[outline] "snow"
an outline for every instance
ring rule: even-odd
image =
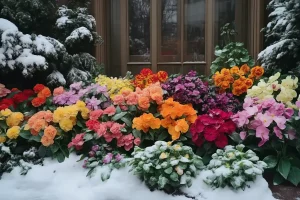
[[[278,16],[278,15],[282,15],[283,11],[284,13],[286,9],[285,7],[277,7],[274,11],[269,14],[269,17]]]
[[[267,47],[266,49],[259,53],[258,58],[258,59],[262,59],[263,58],[268,59],[269,56],[275,51],[277,51],[277,49],[281,48],[285,43],[290,42],[290,39],[285,39],[283,40],[282,40],[274,44]]]
[[[11,22],[5,19],[1,18],[0,19],[0,33],[5,31],[9,29],[11,29],[17,31],[18,31],[17,25],[16,27],[12,22]]]
[[[64,26],[68,23],[73,23],[71,22],[73,21],[69,20],[68,16],[64,16],[59,18],[58,18],[56,22],[56,26],[59,28],[63,27]]]
[[[114,170],[111,175],[110,179],[105,182],[101,182],[101,174],[109,171],[108,167],[99,167],[91,178],[86,177],[87,170],[82,167],[83,161],[77,162],[81,157],[72,154],[65,162],[59,164],[56,160],[45,159],[44,166],[37,165],[33,166],[26,176],[19,176],[20,168],[16,168],[9,174],[4,174],[0,182],[0,195],[2,200],[64,200],[68,199],[77,200],[152,200],[191,200],[183,196],[172,196],[160,191],[151,192],[139,179],[130,172],[128,167],[118,170]],[[267,183],[260,175],[255,183],[250,183],[251,188],[246,188],[245,191],[240,190],[236,191],[226,188],[213,190],[202,181],[209,172],[204,171],[193,181],[193,185],[189,188],[185,188],[182,190],[190,196],[194,196],[196,200],[215,200],[219,199],[226,200],[251,200],[256,199],[273,200],[271,192],[268,188]]]
[[[93,39],[93,37],[91,33],[88,29],[84,27],[81,27],[76,29],[70,34],[71,35],[67,37],[65,42],[67,43],[71,40],[74,40],[83,39],[87,37],[90,40],[88,41],[92,41]]]
[[[59,71],[55,70],[47,77],[47,83],[50,85],[54,85],[58,83],[61,85],[65,85],[66,83],[66,81],[63,75],[63,73],[62,75]]]
[[[48,54],[56,54],[56,50],[54,46],[50,42],[47,37],[41,36],[43,35],[38,35],[33,42],[33,43],[36,48],[36,49],[38,52],[42,52]]]

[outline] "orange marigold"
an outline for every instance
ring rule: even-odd
[[[252,87],[253,83],[253,80],[249,78],[248,77],[245,81],[245,85],[246,84],[248,88]]]
[[[149,131],[149,128],[154,129],[159,129],[161,125],[161,123],[160,119],[154,117],[153,114],[149,113],[145,113],[139,117],[135,118],[134,117],[132,128],[136,128],[137,130],[141,130],[146,133],[147,132]]]
[[[264,73],[264,68],[263,68],[259,66],[255,66],[255,67],[251,69],[251,75],[255,77],[257,79],[261,77]]]
[[[228,75],[230,75],[231,74],[229,69],[224,68],[221,70],[221,74]]]
[[[241,66],[240,71],[241,71],[245,74],[249,73],[250,71],[250,67],[246,64],[245,64]]]
[[[239,70],[240,72],[239,67],[235,66],[231,68],[230,71],[231,74],[239,74]]]

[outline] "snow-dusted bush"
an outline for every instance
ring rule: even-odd
[[[201,157],[194,154],[191,147],[180,144],[171,145],[166,142],[161,141],[157,141],[154,145],[143,149],[136,146],[133,153],[133,159],[129,162],[135,175],[139,176],[139,178],[143,180],[150,189],[163,189],[169,192],[178,189],[183,186],[188,186],[189,188],[192,184],[192,177],[195,177],[198,173],[204,166]]]
[[[30,148],[29,150],[25,151],[21,154],[13,154],[10,147],[3,144],[0,144],[0,180],[3,173],[10,173],[13,169],[15,167],[19,166],[20,168],[20,174],[22,175],[26,175],[33,165],[43,164],[43,159],[40,158],[38,154],[38,150],[34,147]]]
[[[217,152],[212,155],[212,159],[207,167],[208,168],[206,179],[205,177],[204,182],[211,186],[215,188],[224,187],[228,186],[237,189],[241,188],[243,189],[247,186],[247,182],[255,180],[257,176],[262,174],[267,165],[265,162],[259,160],[259,157],[251,150],[246,151],[248,152],[243,152],[245,145],[239,145],[235,147],[231,146],[226,146],[223,151],[220,148]]]
[[[270,21],[266,27],[264,28],[266,43],[268,46],[259,54],[258,58],[266,70],[266,74],[269,75],[273,74],[279,71],[284,74],[292,71],[300,73],[300,8],[300,4],[298,0],[273,0],[269,3],[268,8],[271,12],[269,16]]]

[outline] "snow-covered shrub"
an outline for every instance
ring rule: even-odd
[[[34,147],[30,148],[29,150],[25,151],[21,154],[16,154],[12,153],[12,149],[16,149],[10,147],[3,144],[0,144],[0,180],[3,173],[10,173],[13,169],[15,167],[20,167],[20,174],[22,175],[26,175],[33,165],[42,165],[43,161],[44,160],[40,158],[38,154],[38,150]]]
[[[132,154],[134,158],[129,162],[135,175],[139,176],[139,178],[143,180],[150,189],[163,189],[168,192],[178,189],[183,186],[188,186],[189,188],[192,184],[192,177],[195,177],[198,173],[204,166],[201,157],[194,154],[191,147],[180,144],[171,145],[166,142],[161,141],[157,141],[154,145],[143,149],[136,146]]]
[[[267,75],[273,74],[279,71],[284,74],[288,73],[292,71],[300,73],[300,13],[300,5],[298,0],[273,0],[269,3],[268,8],[271,12],[269,16],[269,23],[263,30],[265,33],[266,44],[269,45],[259,54],[258,58],[262,65],[265,69]]]
[[[218,149],[217,152],[212,155],[212,159],[207,167],[208,168],[206,179],[205,177],[204,182],[213,187],[216,188],[222,187],[223,188],[227,186],[237,189],[241,188],[244,189],[247,185],[247,181],[253,181],[257,178],[255,177],[261,175],[267,166],[265,162],[259,160],[259,157],[251,150],[246,151],[248,152],[243,152],[245,145],[239,145],[235,147],[231,146],[225,146],[224,150]]]

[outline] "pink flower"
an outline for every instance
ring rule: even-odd
[[[256,106],[252,106],[254,107],[246,107],[245,110],[247,111],[248,115],[248,117],[255,115],[258,111],[258,107]]]
[[[275,99],[271,98],[269,99],[264,100],[261,104],[263,109],[264,108],[269,108],[273,106],[275,103],[276,105],[276,103]]]
[[[124,147],[125,150],[128,151],[133,148],[133,146],[134,136],[131,134],[127,134],[129,135],[124,135],[118,139],[117,144],[118,147]]]
[[[64,93],[64,89],[61,85],[60,87],[55,88],[53,92],[53,96],[57,96],[63,94]]]
[[[109,153],[104,157],[103,162],[103,163],[108,164],[110,163],[113,157],[113,154],[111,153]]]
[[[249,119],[248,118],[249,116],[247,111],[241,111],[239,112],[232,117],[232,121],[235,122],[238,127],[242,127],[247,124],[249,123]]]
[[[124,105],[120,105],[121,110],[123,111],[127,111],[128,109],[128,107]]]
[[[68,145],[68,148],[75,147],[76,150],[78,150],[82,149],[82,147],[84,143],[83,139],[85,134],[86,133],[80,133],[82,134],[77,134]]]
[[[264,126],[263,125],[258,127],[257,126],[256,133],[256,137],[261,138],[261,140],[259,144],[258,145],[259,147],[263,146],[265,142],[269,140],[269,129],[268,129]]]
[[[283,136],[281,131],[277,126],[273,128],[273,130],[275,134],[279,139],[283,139]]]
[[[123,124],[123,125],[118,123],[114,123],[110,129],[110,132],[114,134],[118,134],[121,133],[121,129],[125,127],[125,124]]]
[[[0,97],[4,97],[8,95],[7,94],[11,93],[11,91],[4,87],[6,86],[2,84],[0,84]]]
[[[271,116],[267,114],[258,113],[255,118],[256,120],[260,120],[263,124],[265,127],[269,127],[270,125],[273,121],[273,120],[272,116]]]
[[[117,105],[122,105],[123,104],[125,99],[124,99],[123,95],[116,95],[113,99],[114,104]]]
[[[246,97],[244,100],[243,108],[246,109],[244,108],[252,106],[254,102],[253,100],[254,99],[250,97]]]
[[[110,129],[113,125],[115,122],[111,121],[107,121],[109,122],[105,122],[105,127],[106,125],[107,129]]]
[[[126,104],[129,105],[137,105],[138,103],[138,97],[137,93],[133,92],[131,93],[125,98],[126,100]]]
[[[104,123],[100,123],[98,128],[97,131],[96,130],[98,136],[101,137],[106,134],[107,130],[107,129]]]
[[[90,130],[92,130],[96,132],[99,128],[100,124],[101,123],[95,120],[90,119],[90,121],[89,119],[86,123],[87,128]]]
[[[249,129],[256,130],[256,128],[262,125],[262,122],[259,120],[254,120],[250,122],[248,126]]]
[[[243,132],[240,132],[240,137],[243,141],[244,140],[246,139],[247,133],[245,131],[241,131]]]
[[[98,110],[91,111],[89,116],[91,120],[97,120],[102,116],[103,112],[104,111],[100,109]]]
[[[285,111],[284,116],[288,119],[290,119],[294,114],[294,110],[290,108],[286,108]]]
[[[118,153],[115,157],[116,162],[120,162],[123,158],[123,156],[119,154]]]
[[[134,144],[137,146],[139,146],[141,142],[141,139],[139,138],[135,138],[134,140]]]
[[[284,130],[286,128],[286,124],[285,126],[287,119],[283,116],[278,116],[274,117],[274,119],[275,123],[276,122],[278,127],[282,130]]]
[[[115,114],[116,112],[116,110],[114,106],[110,106],[108,107],[104,110],[103,114],[108,114],[106,115],[111,116]]]
[[[292,129],[289,129],[287,133],[288,133],[288,136],[290,140],[294,140],[296,137],[296,131]]]

